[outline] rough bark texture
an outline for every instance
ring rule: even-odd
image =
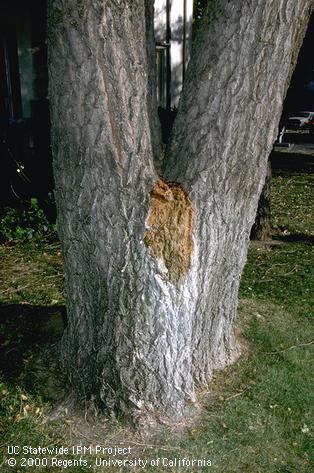
[[[255,218],[258,200],[265,178],[267,161],[275,139],[283,101],[304,35],[313,3],[306,0],[261,0],[225,1],[214,0],[209,2],[201,33],[195,41],[182,98],[165,162],[164,174],[166,179],[177,181],[186,189],[195,209],[194,227],[195,245],[196,292],[193,301],[192,358],[194,378],[200,383],[208,382],[213,367],[222,367],[233,359],[236,354],[232,329],[237,305],[237,296],[240,279],[246,256],[250,231]]]
[[[157,176],[154,163],[159,151],[154,97],[152,19],[152,0],[49,0],[49,25],[50,91],[56,199],[58,208],[58,225],[65,260],[68,318],[68,325],[62,341],[62,357],[75,390],[82,399],[96,398],[110,411],[127,413],[136,418],[156,413],[167,416],[180,416],[187,401],[194,400],[195,383],[208,383],[213,368],[222,367],[233,360],[236,354],[232,330],[236,310],[239,281],[246,256],[249,234],[255,215],[258,197],[265,175],[267,159],[274,140],[289,76],[304,34],[312,2],[308,0],[239,0],[215,2],[215,14],[208,14],[208,22],[195,46],[179,111],[165,163],[163,179]]]
[[[261,194],[259,198],[257,212],[253,226],[251,232],[250,238],[254,240],[258,240],[263,241],[269,240],[271,237],[271,181],[272,177],[271,162],[269,158],[267,166],[267,172],[264,185]]]

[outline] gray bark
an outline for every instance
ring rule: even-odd
[[[268,157],[276,137],[283,101],[304,35],[313,3],[306,0],[296,2],[292,0],[213,1],[209,3],[201,34],[196,39],[179,109],[165,163],[164,177],[181,183],[187,191],[196,209],[194,227],[198,268],[194,304],[191,311],[196,313],[193,319],[193,369],[196,380],[201,383],[208,381],[213,367],[219,368],[232,361],[235,355],[233,324],[236,312],[238,288],[243,267],[245,263],[250,231],[255,218],[258,200],[265,179]]]
[[[160,147],[156,120],[152,26],[152,1],[136,0],[49,0],[49,47],[50,93],[56,200],[58,209],[58,226],[65,261],[68,325],[62,341],[62,357],[74,389],[82,400],[95,399],[109,411],[127,414],[138,420],[155,416],[181,416],[186,402],[195,400],[195,386],[209,382],[213,369],[222,367],[234,360],[237,354],[233,333],[239,282],[246,255],[250,230],[255,216],[258,197],[265,175],[267,159],[274,140],[289,76],[304,34],[312,4],[310,0],[265,0],[221,1],[195,45],[171,142],[166,156],[163,179],[156,174],[155,166]]]

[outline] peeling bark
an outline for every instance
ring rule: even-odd
[[[213,368],[222,367],[234,360],[237,355],[233,332],[239,282],[246,256],[250,230],[255,216],[258,197],[265,176],[267,159],[275,137],[283,100],[312,7],[310,0],[238,0],[214,2],[217,8],[215,15],[208,14],[208,19],[195,42],[177,118],[166,156],[162,180],[154,168],[159,156],[160,143],[155,104],[152,22],[152,0],[49,0],[49,49],[50,93],[56,201],[58,209],[58,227],[65,261],[68,325],[62,341],[62,359],[80,401],[94,399],[110,412],[126,414],[137,420],[158,415],[179,418],[187,402],[195,400],[195,386],[209,382]]]

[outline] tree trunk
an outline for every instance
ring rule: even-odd
[[[271,239],[271,225],[270,221],[271,217],[271,181],[272,177],[271,162],[269,158],[267,166],[267,172],[264,185],[261,194],[259,198],[257,212],[253,226],[251,232],[250,239],[264,241]]]
[[[273,144],[290,73],[304,34],[312,4],[310,0],[245,0],[213,2],[214,12],[208,10],[208,22],[196,40],[172,137],[166,156],[163,177],[156,175],[159,144],[153,73],[152,0],[50,0],[49,23],[50,92],[56,200],[58,211],[58,226],[65,261],[68,325],[62,341],[62,357],[74,389],[81,399],[94,399],[110,411],[129,415],[134,419],[150,418],[156,415],[179,418],[188,400],[195,401],[195,385],[208,383],[213,369],[222,367],[234,360],[237,354],[233,332],[239,282],[246,255],[250,231],[255,215],[258,197],[265,176],[267,159]]]

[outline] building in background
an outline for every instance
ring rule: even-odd
[[[192,34],[193,0],[155,0],[155,19],[154,23],[155,29],[156,50],[157,72],[157,92],[158,106],[169,111],[172,108],[176,108],[178,104],[186,69],[190,54]]]
[[[0,102],[2,118],[5,116],[11,118],[16,117],[31,118],[33,114],[33,107],[37,106],[39,101],[45,101],[47,94],[46,20],[46,0],[1,0],[0,5],[0,64],[1,80],[0,85],[1,89]]]
[[[50,145],[49,110],[47,95],[48,83],[47,62],[46,27],[46,0],[1,0],[0,5],[0,151],[1,159],[0,206],[11,205],[18,205],[31,197],[36,197],[43,201],[53,186]]]

